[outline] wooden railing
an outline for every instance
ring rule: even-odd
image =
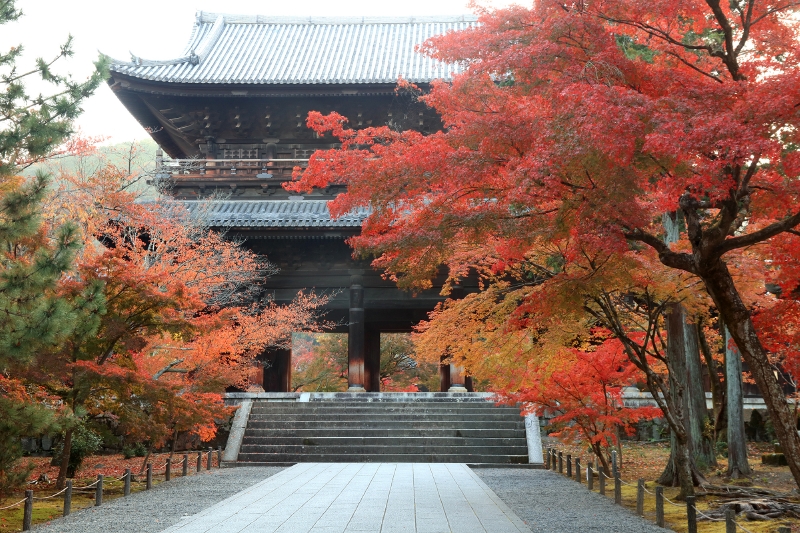
[[[290,179],[295,167],[306,168],[309,159],[180,159],[163,162],[160,167],[162,173],[168,173],[178,180],[182,177],[190,178],[205,177],[211,178],[220,177],[240,177],[266,179],[276,178],[281,179]]]

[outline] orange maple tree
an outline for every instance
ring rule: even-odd
[[[103,305],[92,309],[95,327],[80,329],[61,344],[38,355],[37,364],[24,370],[26,378],[62,398],[74,417],[104,420],[127,438],[147,441],[152,448],[161,446],[183,433],[193,433],[205,442],[214,436],[218,422],[228,417],[232,409],[224,407],[221,391],[228,386],[248,387],[255,359],[268,346],[285,343],[292,331],[320,329],[319,312],[326,298],[300,293],[291,305],[279,306],[258,292],[261,280],[276,270],[267,261],[205,225],[202,207],[191,214],[183,205],[168,198],[137,203],[136,178],[107,163],[89,172],[58,176],[61,184],[48,207],[48,217],[56,223],[67,218],[80,226],[85,242],[72,273],[61,281],[59,292],[66,299],[94,290],[102,295]],[[72,431],[67,423],[59,484],[65,480]]]

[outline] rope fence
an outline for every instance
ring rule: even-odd
[[[613,481],[614,499],[616,504],[622,505],[621,489],[623,485],[636,488],[636,514],[644,517],[644,505],[645,493],[655,497],[655,506],[656,522],[659,527],[665,527],[664,508],[664,501],[675,507],[686,509],[687,517],[688,533],[697,533],[697,522],[698,516],[705,520],[712,522],[726,522],[726,533],[735,533],[737,528],[745,533],[753,533],[736,520],[736,512],[732,509],[725,509],[725,519],[712,517],[697,509],[695,497],[688,496],[685,503],[677,503],[664,496],[662,486],[657,486],[654,492],[647,490],[644,479],[639,479],[635,484],[622,480],[617,464],[617,452],[612,450],[612,456],[611,467],[612,473],[610,477],[601,467],[595,470],[592,462],[587,463],[585,471],[585,479],[589,490],[594,491],[594,478],[597,474],[600,495],[606,495],[606,480]],[[575,479],[578,483],[582,483],[580,459],[576,457],[573,462],[572,456],[554,448],[547,448],[545,458],[545,468]],[[790,533],[790,527],[778,527],[778,533]],[[573,463],[575,472],[573,477]]]
[[[123,482],[123,497],[129,496],[131,492],[131,487],[133,483],[145,485],[144,490],[151,490],[153,476],[164,476],[164,481],[170,481],[172,474],[172,466],[182,466],[181,478],[189,475],[189,453],[184,453],[182,459],[174,460],[167,460],[164,464],[154,467],[151,462],[146,463],[145,480],[136,479],[130,469],[126,469],[124,474],[121,478],[99,474],[94,482],[78,487],[73,487],[73,480],[67,480],[65,488],[53,494],[45,496],[34,496],[32,490],[25,490],[25,498],[12,504],[0,508],[1,511],[23,506],[23,518],[22,531],[29,531],[32,526],[32,518],[34,501],[50,500],[63,495],[63,516],[67,516],[71,513],[72,493],[95,493],[94,507],[102,506],[104,491],[104,482],[106,485],[116,482]],[[206,451],[197,451],[196,469],[197,473],[201,472],[204,462],[207,470],[212,470],[215,452],[217,459],[216,464],[217,468],[221,467],[222,447],[216,449],[210,448]]]

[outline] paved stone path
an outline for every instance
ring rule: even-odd
[[[347,533],[352,532],[395,533],[531,533],[524,523],[465,464],[354,463],[300,463],[166,529],[163,533]]]

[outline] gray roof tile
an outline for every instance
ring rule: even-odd
[[[474,16],[394,18],[327,18],[313,17],[301,18],[230,15],[198,12],[194,30],[182,57],[165,61],[150,61],[135,57],[130,62],[112,60],[111,71],[148,80],[183,83],[280,84],[346,84],[395,83],[400,76],[409,81],[417,83],[450,78],[455,68],[417,53],[414,47],[433,36],[473,26],[476,20]]]
[[[211,227],[291,228],[359,228],[368,214],[367,209],[360,209],[336,219],[332,219],[327,207],[327,200],[290,200],[239,200],[185,201],[183,203],[193,215],[203,217]]]

